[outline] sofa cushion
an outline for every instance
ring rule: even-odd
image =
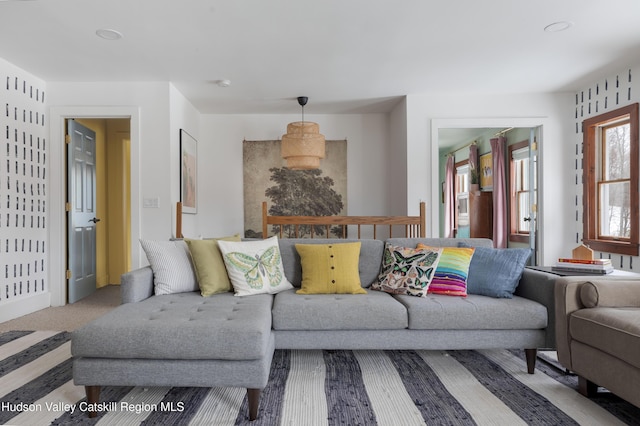
[[[193,266],[192,265],[188,248],[185,242],[181,240],[169,241],[159,241],[145,240],[141,239],[140,243],[148,259],[153,272],[154,286],[154,294],[158,295],[169,294],[184,292],[192,292],[198,290],[198,285]]]
[[[352,330],[403,329],[407,327],[407,313],[406,308],[387,293],[370,291],[366,294],[345,294],[337,295],[322,294],[306,295],[298,294],[293,290],[289,290],[277,294],[274,299],[273,314],[273,330]]]
[[[151,297],[141,302],[121,305],[108,313],[73,332],[72,341],[72,356],[79,357],[149,359],[218,359],[241,360],[259,359],[265,355],[270,339],[272,322],[271,318],[272,296],[267,294],[250,297],[234,297],[233,292],[221,293],[205,298],[196,292]]]
[[[525,265],[531,254],[531,250],[523,248],[511,248],[499,249],[493,248],[477,247],[471,260],[467,282],[467,292],[470,294],[477,294],[500,298],[512,298],[523,272]],[[468,247],[465,243],[460,243],[460,247]]]
[[[295,246],[301,260],[302,270],[302,279],[301,288],[296,293],[301,294],[367,294],[361,286],[358,267],[361,242],[352,243],[310,244],[296,244]]]
[[[228,275],[237,296],[242,296],[268,293],[272,294],[292,288],[284,273],[277,237],[273,236],[264,240],[235,242],[219,240],[218,245],[223,256]]]
[[[572,313],[569,322],[569,331],[572,339],[598,349],[624,361],[640,369],[640,308],[631,308],[597,307],[599,308],[581,309]]]
[[[296,287],[300,287],[302,279],[302,270],[299,256],[294,244],[319,244],[338,243],[361,242],[359,261],[359,271],[361,284],[363,288],[368,288],[377,278],[380,266],[384,244],[382,240],[366,239],[361,240],[353,239],[280,239],[279,244],[282,257],[285,276]]]
[[[431,294],[424,298],[418,298],[401,295],[392,296],[407,307],[410,329],[459,330],[486,330],[515,329],[541,329],[547,327],[547,311],[545,306],[531,300],[516,296],[512,299],[499,299],[478,295],[469,295],[464,298],[435,294]]]
[[[201,240],[184,239],[187,245],[191,256],[196,274],[198,284],[202,296],[208,296],[218,293],[231,291],[232,287],[227,272],[217,241],[219,240],[236,241],[240,241],[239,234],[234,236]]]
[[[434,275],[434,277],[429,288],[429,293],[453,296],[467,296],[467,291],[466,287],[469,269],[472,257],[474,253],[475,248],[444,247]],[[418,242],[417,248],[430,248],[430,247]]]
[[[371,289],[385,292],[393,294],[404,294],[421,297],[426,297],[429,286],[433,278],[435,270],[441,255],[442,249],[417,249],[406,247],[392,245],[387,242],[383,255],[381,269],[377,282],[372,284]]]

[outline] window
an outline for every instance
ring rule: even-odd
[[[639,207],[638,181],[639,177],[638,122],[638,103],[585,120],[583,124],[584,138],[584,216],[583,220],[584,232],[584,243],[595,250],[637,256],[639,237]]]
[[[456,205],[457,212],[456,217],[456,229],[458,230],[462,227],[469,226],[469,207],[468,203],[469,197],[469,168],[468,161],[457,163],[456,166],[456,178],[455,183]]]
[[[530,203],[531,180],[530,171],[529,148],[529,141],[526,140],[509,146],[508,148],[510,161],[509,165],[510,171],[510,241],[517,242],[529,242],[530,227],[532,222],[530,215],[531,208]],[[534,155],[533,179],[534,205],[537,195],[535,186],[537,179],[535,175],[536,171],[536,158]]]

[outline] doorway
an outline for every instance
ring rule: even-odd
[[[138,243],[141,234],[140,177],[140,146],[141,120],[139,107],[133,106],[81,106],[63,106],[51,107],[49,125],[51,139],[49,160],[51,173],[50,177],[51,187],[49,197],[49,213],[50,221],[49,234],[50,248],[48,252],[48,266],[50,281],[49,293],[50,299],[49,306],[64,306],[67,300],[66,270],[67,266],[66,245],[66,222],[65,201],[66,197],[65,124],[66,119],[73,118],[125,118],[130,120],[130,208],[131,244],[129,248],[131,259],[131,269],[142,267],[142,259],[144,255]]]
[[[462,162],[464,156],[468,157],[468,146],[477,141],[480,147],[478,151],[479,156],[492,152],[488,141],[493,138],[504,134],[505,130],[509,130],[507,137],[507,145],[526,140],[535,141],[534,149],[531,153],[532,170],[541,170],[540,153],[542,138],[542,129],[543,120],[522,118],[523,119],[452,119],[432,120],[433,164],[437,171],[439,177],[433,181],[437,183],[437,200],[439,221],[434,223],[442,236],[444,229],[444,203],[442,194],[444,187],[445,166],[448,154],[455,154],[456,161]],[[528,203],[532,208],[532,214],[525,216],[531,232],[526,242],[513,240],[508,242],[508,247],[528,247],[532,249],[532,264],[542,257],[542,242],[540,236],[535,231],[541,227],[542,212],[541,197]],[[510,181],[509,170],[509,159],[506,159],[507,184],[508,198]],[[539,173],[532,173],[531,181],[537,183],[540,178]],[[533,183],[534,190],[532,194],[539,190],[539,186]],[[511,233],[510,222],[507,231]],[[435,197],[432,202],[437,203]],[[510,205],[507,213],[510,214]],[[505,157],[507,152],[505,146]]]
[[[131,123],[129,118],[77,118],[67,120],[67,128],[76,127],[85,128],[95,134],[95,219],[95,236],[94,247],[84,248],[94,250],[94,277],[88,288],[81,292],[75,290],[76,280],[68,279],[67,302],[72,303],[101,287],[120,284],[120,276],[131,269],[131,216],[130,141]],[[88,253],[76,253],[80,249],[73,244],[72,237],[68,237],[67,252],[67,269],[72,272],[66,276],[74,277],[75,271],[72,265],[78,265],[77,259],[86,257]],[[67,198],[73,206],[75,195],[67,193]]]

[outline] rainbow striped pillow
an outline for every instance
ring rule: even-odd
[[[444,247],[433,278],[428,289],[428,293],[449,295],[454,296],[467,296],[467,281],[470,264],[475,248]],[[420,249],[434,249],[421,243],[415,248]]]

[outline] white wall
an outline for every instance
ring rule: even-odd
[[[198,213],[195,218],[199,236],[219,236],[243,232],[243,195],[242,140],[269,140],[280,139],[285,132],[287,123],[299,120],[300,115],[203,115],[201,119],[200,136],[198,143],[199,166]],[[349,215],[389,215],[387,180],[390,172],[386,166],[386,158],[389,129],[387,114],[346,115],[305,115],[305,119],[317,122],[326,139],[347,139],[348,165],[347,202]]]
[[[132,129],[132,150],[139,150],[139,156],[132,152],[132,181],[135,173],[139,178],[135,193],[140,198],[132,201],[132,208],[140,211],[138,220],[134,219],[139,225],[139,235],[135,235],[132,227],[132,243],[134,251],[139,250],[138,238],[163,239],[170,238],[171,228],[172,181],[177,177],[171,175],[171,140],[169,83],[135,83],[121,82],[117,83],[105,82],[79,83],[51,82],[49,86],[50,103],[54,109],[67,110],[69,106],[76,106],[78,110],[84,110],[91,114],[104,116],[100,109],[111,110],[103,107],[130,107],[140,111],[139,129]],[[159,201],[159,208],[141,208],[142,198],[158,197]],[[51,141],[59,149],[64,146],[60,134],[54,134],[52,129]],[[139,147],[134,144],[135,138],[139,138]]]
[[[200,114],[190,102],[171,84],[170,87],[170,122],[169,135],[170,141],[169,145],[170,157],[170,187],[171,223],[173,223],[172,233],[175,237],[175,226],[176,220],[175,207],[180,198],[180,130],[183,129],[197,141],[199,141]],[[199,235],[198,223],[196,215],[188,214],[183,214],[182,230],[183,234],[192,236]],[[196,166],[201,167],[206,168],[206,159]],[[197,203],[201,202],[198,198]]]
[[[390,136],[387,148],[387,160],[385,164],[389,171],[387,183],[386,187],[389,195],[389,215],[407,215],[407,183],[408,177],[406,173],[407,167],[407,107],[406,98],[403,98],[390,113]]]
[[[441,127],[524,127],[543,125],[543,137],[540,143],[540,159],[542,170],[540,196],[539,226],[543,231],[541,238],[541,263],[549,263],[566,251],[571,245],[567,224],[568,216],[563,212],[568,209],[570,201],[567,196],[566,174],[563,170],[566,160],[562,157],[565,152],[566,141],[571,137],[571,126],[567,119],[567,112],[570,108],[573,96],[569,94],[531,94],[525,95],[468,96],[418,95],[407,96],[407,205],[409,214],[416,214],[417,200],[427,200],[430,205],[436,205],[439,197],[437,134],[431,126],[434,122]],[[427,235],[436,235],[439,221],[437,208],[426,208],[434,217],[428,218]]]

